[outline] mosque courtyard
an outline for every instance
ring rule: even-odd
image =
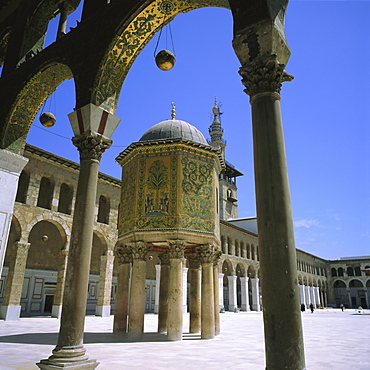
[[[182,342],[169,342],[164,335],[156,334],[157,315],[151,314],[145,315],[145,333],[142,342],[128,342],[112,335],[113,316],[106,318],[91,316],[86,317],[84,341],[88,357],[98,360],[100,364],[97,369],[103,370],[132,369],[148,370],[153,369],[203,369],[238,369],[263,370],[265,366],[262,312],[235,313],[228,312],[221,314],[221,334],[212,340],[201,340],[199,334],[188,334],[185,329]],[[302,312],[306,360],[307,369],[316,370],[326,369],[347,370],[370,370],[370,310],[365,310],[361,315],[355,310],[349,309],[342,312],[338,309],[318,309],[312,314],[308,311]],[[0,321],[0,369],[20,369],[25,370],[38,369],[35,363],[49,356],[57,341],[59,326],[59,319],[41,317],[23,318],[18,321]],[[184,317],[184,328],[188,327],[189,317],[187,313]]]

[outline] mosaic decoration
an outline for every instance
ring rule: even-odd
[[[120,234],[133,230],[134,226],[135,204],[135,196],[137,189],[136,185],[137,169],[136,170],[137,162],[133,161],[123,168],[122,173],[121,193],[120,210],[119,226]]]
[[[73,77],[71,71],[67,66],[60,64],[55,64],[42,71],[35,75],[25,86],[14,103],[6,120],[9,124],[3,137],[2,148],[5,148],[18,154],[22,154],[28,132],[31,125],[35,118],[37,113],[48,97],[56,90],[57,86],[65,80]]]
[[[187,157],[182,157],[182,171],[183,177],[181,187],[182,191],[181,195],[182,211],[182,215],[180,219],[180,227],[182,228],[213,232],[215,227],[214,222],[213,187],[213,168],[212,164],[203,162],[198,160],[190,159]]]
[[[178,14],[182,12],[184,13],[198,8],[211,6],[218,7],[230,8],[227,0],[183,0],[161,1],[158,0],[153,2],[140,12],[135,18],[125,29],[122,34],[118,36],[113,46],[109,51],[105,61],[102,67],[102,73],[97,83],[97,92],[95,104],[114,114],[117,104],[122,84],[132,64],[141,51],[154,35],[158,31]]]
[[[169,203],[168,180],[167,169],[163,162],[157,159],[150,167],[147,182],[147,187],[148,191],[146,195],[145,206],[145,211],[146,215],[159,215],[168,214],[169,208]]]

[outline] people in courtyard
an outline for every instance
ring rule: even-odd
[[[301,312],[304,312],[305,310],[305,305],[303,302],[301,305]]]
[[[344,306],[342,302],[340,305],[340,306],[342,313],[344,310]]]
[[[309,306],[312,314],[314,311],[314,306],[311,302],[310,305],[311,306]]]

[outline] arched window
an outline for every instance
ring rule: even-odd
[[[101,223],[109,224],[110,203],[110,201],[109,196],[101,195],[99,199],[99,203],[98,216],[97,221]]]
[[[232,242],[230,237],[227,237],[228,253],[230,256],[232,253]]]
[[[240,256],[239,243],[239,241],[237,240],[235,240],[235,256]]]
[[[226,242],[225,237],[223,234],[221,237],[221,245],[222,253],[227,254]]]
[[[53,199],[54,183],[51,178],[45,177],[44,176],[41,180],[40,184],[38,197],[37,206],[40,207],[51,210],[52,200]]]
[[[240,244],[240,249],[241,257],[246,257],[245,252],[245,246],[243,241],[241,241]]]
[[[252,243],[251,250],[251,259],[254,260],[255,260],[255,248],[253,244]]]
[[[60,192],[58,208],[58,212],[64,213],[70,215],[71,213],[72,205],[73,191],[73,186],[66,183],[63,183],[60,188]]]
[[[339,267],[341,268],[338,268],[338,276],[344,276],[344,273],[343,268]]]
[[[247,259],[250,259],[251,255],[250,250],[250,246],[248,242],[247,245]]]
[[[24,169],[21,173],[19,179],[18,187],[16,197],[16,201],[25,204],[27,199],[27,195],[29,184],[30,178],[30,174],[28,170]]]
[[[336,277],[337,275],[337,270],[334,268],[332,268],[331,271],[331,275],[332,277]]]
[[[255,252],[256,258],[256,260],[259,261],[259,253],[258,246],[256,246]]]
[[[359,266],[356,266],[355,269],[355,276],[361,276],[361,270]]]
[[[353,268],[349,266],[347,269],[347,275],[350,276],[354,276],[354,272]]]

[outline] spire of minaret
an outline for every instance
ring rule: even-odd
[[[174,102],[172,102],[171,118],[172,120],[175,119],[176,115],[176,106]]]
[[[225,160],[225,150],[226,142],[222,139],[223,133],[223,129],[221,125],[220,119],[219,119],[221,114],[218,102],[217,103],[217,99],[215,96],[214,107],[212,108],[212,112],[214,116],[213,121],[209,128],[209,133],[211,137],[211,141],[209,143],[210,145],[219,149],[220,149],[223,155],[223,156]]]

